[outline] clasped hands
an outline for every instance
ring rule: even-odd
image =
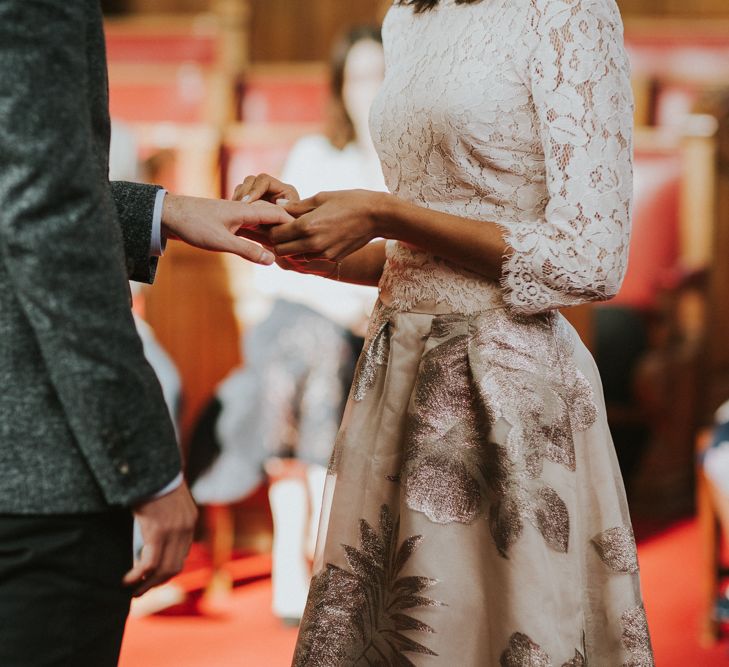
[[[266,174],[250,176],[236,188],[233,199],[253,206],[274,205],[288,219],[262,219],[258,225],[240,228],[238,235],[258,243],[274,253],[276,264],[285,269],[328,277],[333,277],[340,262],[378,236],[377,223],[381,194],[363,190],[353,190],[321,193],[302,201],[296,189]]]
[[[163,232],[166,238],[179,239],[193,246],[206,250],[232,253],[255,263],[269,265],[275,262],[286,269],[332,277],[341,261],[379,236],[377,224],[385,195],[362,190],[325,192],[301,201],[295,188],[265,174],[249,177],[236,189],[233,201],[209,199],[169,194],[165,196],[162,217]]]

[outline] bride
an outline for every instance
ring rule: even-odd
[[[615,296],[623,279],[629,242],[632,184],[632,100],[619,12],[613,0],[399,0],[390,11],[384,24],[387,76],[371,114],[371,127],[391,195],[360,191],[323,193],[301,202],[293,188],[262,174],[238,190],[239,198],[281,200],[297,220],[259,232],[287,269],[354,283],[379,285],[380,295],[328,473],[314,577],[294,659],[295,666],[373,665],[650,666],[653,656],[640,591],[635,543],[594,362],[558,308]]]

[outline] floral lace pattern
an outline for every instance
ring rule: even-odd
[[[448,303],[458,312],[475,313],[503,298],[512,310],[528,314],[610,297],[617,292],[625,272],[629,240],[632,187],[632,97],[619,13],[613,0],[493,0],[455,8],[455,0],[443,0],[435,10],[414,16],[409,7],[393,7],[384,25],[388,70],[385,82],[372,110],[371,125],[388,186],[394,194],[427,208],[501,224],[511,250],[504,260],[501,285],[399,242],[388,243],[388,258],[381,284],[396,308],[406,309],[425,299]]]

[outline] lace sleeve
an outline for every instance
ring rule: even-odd
[[[590,301],[609,299],[617,293],[624,275],[628,253],[632,191],[632,94],[619,14],[612,0],[535,0],[531,26],[533,42],[529,68],[532,95],[545,158],[547,198],[543,220],[508,225],[506,239],[511,249],[504,261],[502,282],[507,303],[516,311],[529,314]]]

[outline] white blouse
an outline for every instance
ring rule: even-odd
[[[422,301],[444,303],[461,312],[475,312],[504,301],[512,311],[529,314],[615,296],[625,273],[630,232],[632,185],[632,140],[633,102],[620,16],[614,0],[487,0],[473,4],[457,4],[455,0],[442,0],[435,10],[416,15],[410,7],[394,6],[383,25],[387,67],[385,82],[371,112],[371,127],[389,190],[400,197],[428,208],[503,225],[512,252],[504,261],[501,285],[401,242],[390,242],[381,288],[396,307],[409,308]]]

